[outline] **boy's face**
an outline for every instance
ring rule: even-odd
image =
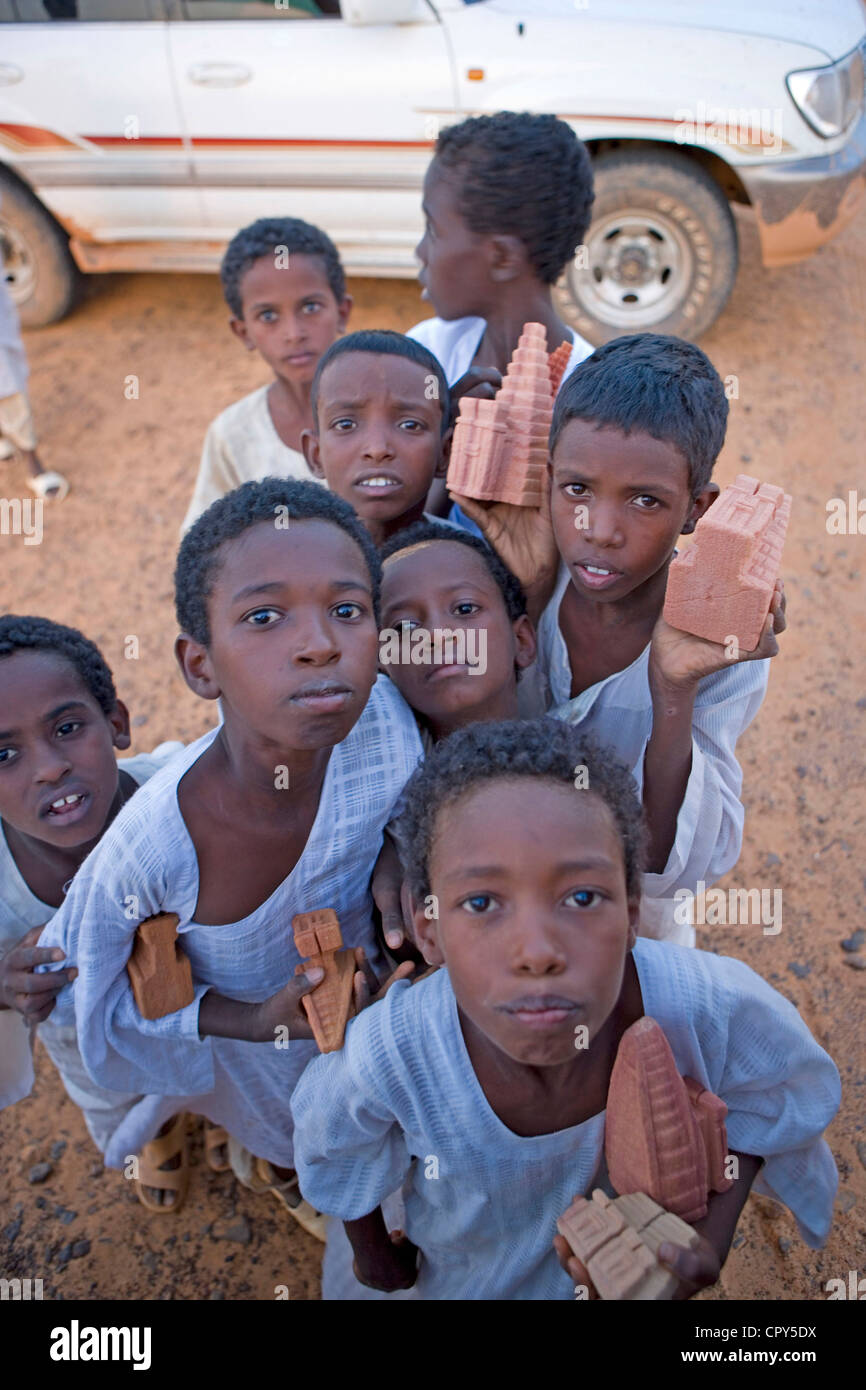
[[[122,702],[107,716],[87,689],[73,666],[64,658],[49,651],[25,650],[0,659],[0,818],[22,834],[57,847],[70,849],[96,839],[102,832],[118,789],[118,769],[113,750],[130,747],[128,712]]]
[[[627,898],[622,844],[610,811],[595,794],[540,778],[519,777],[478,784],[436,817],[430,866],[430,891],[438,900],[438,921],[427,921],[422,907],[414,913],[415,932],[428,962],[446,964],[459,1008],[472,1024],[511,1059],[529,1066],[559,1065],[576,1059],[576,1028],[585,1025],[590,1046],[618,1002],[626,960],[635,940],[637,904]]]
[[[331,290],[321,257],[293,253],[288,256],[289,266],[282,267],[275,256],[260,257],[242,276],[239,285],[243,311],[242,318],[229,320],[232,330],[250,350],[257,350],[277,376],[288,383],[309,385],[320,358],[345,326],[353,302],[348,295],[339,303]]]
[[[327,366],[318,384],[317,433],[303,432],[302,446],[312,473],[325,478],[330,489],[347,501],[364,523],[384,523],[405,517],[407,524],[421,515],[434,476],[446,468],[441,430],[442,412],[437,380],[419,363],[394,355],[351,351],[339,355]]]
[[[439,540],[422,542],[390,557],[384,564],[382,594],[382,628],[400,633],[404,624],[411,631],[464,633],[451,644],[443,642],[440,664],[388,664],[384,668],[412,708],[425,717],[437,732],[479,719],[508,717],[502,702],[516,699],[516,666],[525,667],[535,658],[535,637],[530,621],[525,615],[513,622],[509,617],[502,592],[480,555],[460,542]]]
[[[685,523],[697,521],[711,503],[718,489],[712,484],[696,498],[690,496],[688,463],[674,445],[638,431],[627,435],[614,427],[597,428],[593,422],[573,419],[563,428],[552,457],[551,517],[557,545],[578,593],[597,602],[621,600],[667,565]]]
[[[208,602],[211,640],[207,648],[182,634],[176,650],[190,688],[207,699],[222,698],[225,718],[243,726],[263,747],[315,751],[343,740],[360,717],[377,674],[377,635],[370,576],[361,549],[341,527],[321,519],[291,520],[284,530],[277,519],[258,523],[220,549],[220,564]]]
[[[453,176],[443,171],[435,158],[428,168],[424,183],[422,209],[425,216],[425,232],[414,253],[421,263],[419,278],[423,290],[422,297],[430,301],[437,315],[446,320],[472,315],[486,317],[488,297],[491,287],[489,274],[490,256],[490,239],[471,230],[460,213],[458,201],[459,185]]]

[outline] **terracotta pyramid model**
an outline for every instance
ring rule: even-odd
[[[324,969],[325,977],[310,994],[303,996],[302,1003],[320,1050],[324,1053],[339,1050],[343,1044],[346,1023],[353,1013],[353,982],[356,966],[353,952],[344,948],[337,914],[329,908],[296,915],[293,919],[294,942],[299,954],[307,959],[296,967],[295,974],[304,973],[308,968],[317,966]]]
[[[194,996],[190,962],[177,943],[177,930],[179,919],[177,915],[162,913],[141,922],[137,929],[132,952],[127,963],[127,970],[136,1004],[142,1016],[152,1021],[184,1008],[193,1002]]]
[[[552,418],[551,378],[544,325],[527,323],[521,335],[498,394],[491,400],[463,397],[453,442],[447,482],[450,492],[476,499],[506,502],[519,506],[540,507],[545,490],[549,432]]]
[[[566,339],[549,357],[548,362],[552,396],[555,398],[571,355],[573,343]]]
[[[695,1230],[642,1193],[612,1199],[597,1188],[590,1201],[579,1196],[558,1221],[557,1228],[586,1268],[599,1295],[604,1300],[660,1300],[672,1298],[678,1284],[677,1278],[657,1262],[658,1248],[666,1241],[693,1249],[701,1242]]]
[[[757,646],[768,614],[779,569],[792,499],[776,486],[761,483],[749,476],[740,474],[696,525],[693,543],[672,561],[669,569],[664,616],[670,626],[721,644],[735,636],[741,651],[752,651]]]
[[[655,1020],[645,1015],[623,1033],[611,1076],[606,1109],[605,1156],[611,1183],[618,1194],[643,1193],[688,1223],[706,1215],[708,1193],[726,1191],[732,1183],[725,1173],[727,1143],[724,1119],[727,1112],[724,1103],[696,1082],[681,1078],[665,1034]]]

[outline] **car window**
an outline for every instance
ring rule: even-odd
[[[152,0],[0,0],[0,22],[34,22],[54,20],[67,21],[138,21],[163,18],[158,7]]]
[[[326,15],[340,17],[339,0],[301,0],[182,0],[182,10],[184,17],[191,20],[280,19],[302,19]]]

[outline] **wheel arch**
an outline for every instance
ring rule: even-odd
[[[55,225],[60,233],[69,240],[70,232],[41,198],[36,190],[19,172],[15,167],[0,159],[0,176],[16,184],[20,190],[34,200],[42,211]],[[2,211],[2,195],[0,195],[0,211]]]
[[[611,153],[657,154],[664,156],[675,154],[689,160],[711,177],[729,202],[751,206],[751,200],[743,183],[733,166],[716,154],[700,146],[680,144],[659,140],[625,138],[621,139],[589,139],[585,143],[594,160]]]

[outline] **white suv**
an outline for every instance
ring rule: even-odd
[[[413,248],[421,232],[420,186],[438,129],[466,115],[508,109],[558,113],[587,144],[595,162],[596,196],[591,232],[559,287],[565,315],[592,341],[647,327],[696,338],[725,305],[737,270],[737,234],[729,203],[752,206],[766,266],[777,266],[811,254],[851,219],[863,193],[866,129],[863,111],[864,10],[860,0],[713,0],[333,0],[0,0],[0,244],[8,280],[25,325],[39,326],[62,316],[73,300],[79,270],[213,270],[236,228],[266,214],[296,215],[323,226],[337,242],[350,274],[414,276]]]

